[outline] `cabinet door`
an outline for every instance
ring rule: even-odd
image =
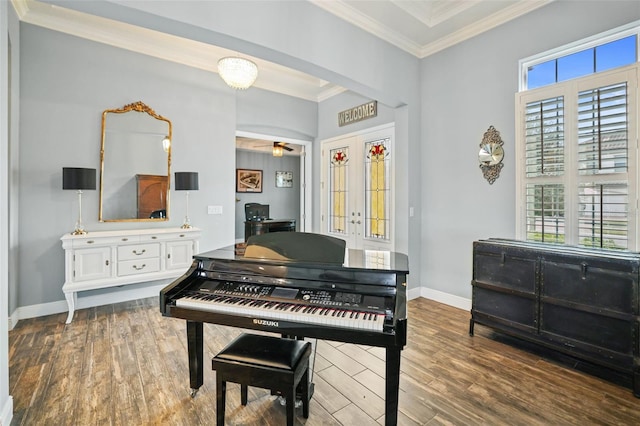
[[[96,247],[77,250],[74,251],[74,281],[79,281],[96,280],[108,278],[112,277],[112,270],[111,247]]]
[[[192,264],[193,248],[193,242],[189,240],[190,241],[182,241],[166,242],[166,270],[181,269],[186,269]]]

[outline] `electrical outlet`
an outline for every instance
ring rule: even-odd
[[[211,215],[221,215],[223,212],[222,206],[208,206],[208,214]]]

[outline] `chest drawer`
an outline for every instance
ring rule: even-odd
[[[118,260],[122,261],[140,259],[146,259],[160,256],[160,244],[156,243],[147,243],[143,244],[137,244],[118,246]]]
[[[474,256],[474,278],[476,282],[487,284],[509,291],[521,292],[531,294],[536,293],[536,257],[527,257],[517,252],[513,253],[504,251],[500,253],[492,253],[475,251]]]
[[[563,301],[626,314],[634,314],[636,309],[634,290],[637,286],[638,272],[631,269],[625,265],[597,263],[586,259],[580,262],[576,261],[559,262],[543,261],[542,266],[542,276],[541,297],[545,299],[549,298],[559,301]]]
[[[119,261],[118,264],[118,275],[123,276],[141,274],[154,272],[158,272],[160,269],[160,260],[158,256],[154,258],[142,258],[133,260]]]

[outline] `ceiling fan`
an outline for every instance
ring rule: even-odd
[[[284,142],[274,142],[273,145],[274,148],[279,147],[280,147],[285,150],[290,152],[291,151],[294,149],[286,145],[288,144]]]
[[[272,155],[276,157],[284,156],[283,155],[284,150],[288,151],[290,152],[294,150],[294,149],[288,146],[287,143],[274,141],[272,147]],[[263,145],[266,146],[268,145]]]

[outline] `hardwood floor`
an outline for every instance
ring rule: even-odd
[[[215,423],[215,376],[206,362],[242,330],[205,324],[205,383],[195,398],[189,398],[185,321],[160,316],[157,297],[141,300],[77,311],[73,324],[65,325],[66,313],[21,321],[9,334],[10,392],[14,399],[13,425],[210,425]],[[475,338],[468,335],[469,313],[425,299],[409,301],[409,326],[408,345],[402,353],[399,425],[640,425],[640,400],[634,397],[629,388],[583,373],[535,352],[521,349],[523,345],[493,333],[485,327],[476,326]],[[305,420],[297,409],[297,420],[307,425],[367,425],[384,424],[384,349],[323,341],[318,341],[314,372],[315,393],[310,404],[310,417]],[[279,425],[285,422],[285,410],[266,389],[249,388],[249,404],[241,407],[239,385],[227,384],[227,425]]]

